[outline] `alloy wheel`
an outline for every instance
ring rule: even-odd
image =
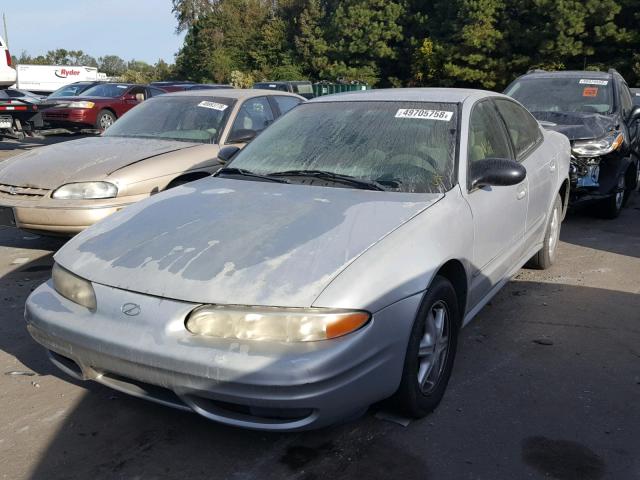
[[[432,305],[427,315],[425,322],[425,330],[420,342],[418,352],[418,368],[417,379],[422,393],[426,395],[432,392],[437,386],[445,365],[449,349],[450,327],[450,320],[449,309],[444,301],[440,300]]]
[[[548,253],[550,258],[553,259],[555,251],[559,238],[560,223],[558,207],[554,207],[552,214],[550,226],[550,232],[548,246]]]

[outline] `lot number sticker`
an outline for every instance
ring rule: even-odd
[[[604,86],[608,85],[608,80],[604,80],[586,79],[580,79],[579,84],[586,85],[597,85]]]
[[[221,104],[221,103],[206,101],[201,101],[198,105],[198,107],[208,108],[220,111],[225,111],[228,107],[228,105]]]
[[[450,111],[424,110],[426,109],[399,109],[395,115],[395,118],[403,118],[422,119],[435,120],[446,121],[450,121],[454,113]]]
[[[585,87],[583,91],[583,96],[586,97],[597,97],[598,93],[598,87]]]

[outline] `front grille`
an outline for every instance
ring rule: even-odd
[[[43,114],[44,118],[61,119],[65,119],[69,117],[69,113],[67,112],[56,112],[48,111],[50,112],[45,111]]]
[[[31,187],[24,187],[4,184],[0,184],[0,196],[4,197],[15,198],[39,198],[43,197],[48,194],[49,190]]]

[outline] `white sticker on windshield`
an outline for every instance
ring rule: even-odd
[[[205,108],[216,109],[214,110],[222,111],[226,110],[228,107],[228,105],[223,104],[215,102],[205,101],[201,101],[197,106]]]
[[[451,121],[454,112],[448,111],[428,110],[422,109],[399,109],[395,115],[395,118],[401,118],[424,119],[446,121]]]
[[[608,80],[604,80],[586,79],[580,79],[579,84],[586,85],[597,85],[604,86],[608,85]]]
[[[122,85],[117,85],[116,87],[121,89],[125,89],[129,87],[128,86]]]

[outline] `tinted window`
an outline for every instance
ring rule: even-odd
[[[77,96],[90,85],[82,82],[82,84],[73,84],[67,85],[57,90],[49,95],[50,98],[58,97],[71,96]]]
[[[234,103],[233,99],[213,97],[174,97],[162,95],[151,99],[131,110],[105,132],[104,136],[119,137],[155,138],[188,142],[215,143],[227,120],[228,114]]]
[[[611,80],[604,78],[597,79],[586,76],[578,77],[557,76],[553,77],[523,78],[518,80],[508,88],[505,94],[517,100],[535,115],[539,112],[575,112],[598,113],[611,113],[613,109],[613,97],[611,85]]]
[[[633,107],[633,101],[627,85],[623,81],[620,85],[620,91],[622,111],[624,117],[627,117],[630,113]]]
[[[508,137],[506,132],[494,106],[490,101],[482,101],[474,106],[470,119],[468,147],[468,161],[472,162],[489,158],[494,158],[513,159]]]
[[[130,87],[130,85],[122,84],[100,84],[86,90],[87,91],[82,92],[82,96],[91,96],[102,97],[115,98],[120,96],[124,94]]]
[[[417,193],[449,191],[455,183],[455,156],[457,140],[457,105],[446,103],[404,102],[345,102],[302,103],[280,119],[244,148],[231,163],[233,167],[246,169],[261,174],[270,174],[295,170],[319,170],[377,182],[388,190]],[[287,177],[287,181],[295,182],[295,178]]]
[[[263,130],[273,122],[274,118],[270,105],[266,97],[258,97],[246,100],[240,108],[237,115],[232,128],[233,132],[244,129],[251,130],[258,132]]]
[[[149,96],[152,97],[164,94],[166,93],[165,91],[157,88],[151,87],[149,87],[148,90]]]
[[[263,83],[257,83],[259,84],[255,84],[253,88],[260,89],[267,89],[283,91],[288,92],[289,90],[287,84],[264,83]]]
[[[539,142],[542,138],[542,136],[538,122],[533,118],[531,114],[515,103],[507,100],[495,100],[496,104],[499,111],[503,118],[516,153],[517,159],[522,160]]]
[[[294,92],[300,94],[313,94],[313,88],[311,84],[307,84],[295,84],[294,87]]]
[[[281,113],[284,114],[302,102],[300,99],[293,97],[283,96],[279,95],[273,97]]]

